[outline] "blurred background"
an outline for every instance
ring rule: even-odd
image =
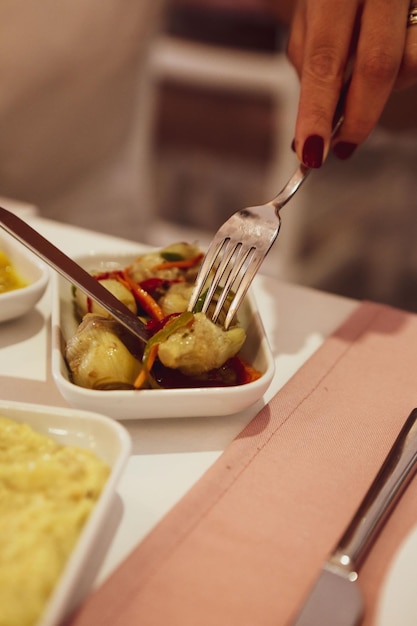
[[[198,241],[203,247],[226,218],[240,208],[268,201],[281,190],[297,164],[291,146],[298,94],[298,81],[285,56],[287,29],[276,3],[263,0],[141,0],[124,0],[121,11],[119,0],[64,1],[58,10],[53,0],[43,0],[26,7],[24,0],[14,0],[0,22],[0,33],[6,52],[0,60],[0,71],[8,87],[0,97],[0,195],[35,204],[43,216],[157,245],[183,240]],[[417,89],[393,96],[376,131],[350,160],[343,162],[329,157],[325,165],[311,175],[291,202],[282,210],[282,230],[262,270],[283,279],[353,297],[375,300],[417,312]]]

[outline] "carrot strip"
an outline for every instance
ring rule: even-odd
[[[142,368],[134,382],[134,386],[136,389],[140,389],[146,381],[148,374],[152,368],[157,356],[158,352],[159,344],[154,344],[150,349],[145,362]]]
[[[252,382],[260,378],[261,377],[261,373],[253,367],[250,365],[245,363],[244,366],[244,370],[245,374],[243,382],[245,384]]]
[[[124,277],[125,276],[118,275],[114,277],[125,287],[129,290],[131,290],[131,286]]]
[[[233,364],[234,368],[237,373],[239,381],[238,385],[239,384],[246,384],[254,381],[260,378],[261,373],[252,366],[245,362],[239,355],[235,355],[232,359]]]
[[[173,268],[186,269],[196,266],[200,262],[204,255],[201,253],[194,257],[189,259],[177,260],[171,261],[167,261],[154,266],[153,270],[162,270],[169,269]]]
[[[128,275],[127,271],[123,271],[123,279],[128,287],[132,292],[144,310],[154,319],[159,321],[164,318],[164,314],[161,308],[152,296],[139,285]]]

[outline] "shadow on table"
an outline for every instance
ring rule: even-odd
[[[35,309],[33,309],[21,317],[13,320],[2,322],[0,325],[0,348],[5,348],[12,345],[24,342],[39,333],[42,329],[45,323],[45,320],[41,313]]]

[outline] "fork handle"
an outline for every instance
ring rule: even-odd
[[[294,195],[301,185],[306,179],[311,172],[311,168],[309,168],[300,162],[297,168],[289,180],[279,194],[268,203],[274,207],[277,215],[279,218],[279,211]],[[344,118],[343,114],[339,113],[339,109],[340,111],[344,98],[343,101],[339,101],[336,113],[337,118],[332,130],[331,137],[334,137],[342,125]],[[345,95],[347,88],[346,84],[343,91],[343,96]]]
[[[269,202],[275,209],[276,214],[279,218],[279,210],[291,199],[312,170],[300,162],[297,168],[282,190],[279,193],[276,197]]]
[[[279,217],[279,211],[293,196],[307,177],[311,171],[311,168],[309,168],[302,163],[299,163],[298,167],[284,187],[275,198],[272,199],[269,203],[274,207],[277,214]],[[342,125],[344,118],[343,114],[339,113],[342,103],[339,101],[336,111],[336,120],[331,135],[332,139],[334,137]],[[343,91],[343,96],[345,95],[347,88],[346,84]]]
[[[311,169],[306,166],[301,162],[291,177],[279,194],[268,203],[274,207],[277,215],[279,218],[279,211],[293,196],[310,173]],[[332,126],[331,139],[335,136],[339,130],[344,120],[344,116],[343,114],[346,97],[351,81],[351,75],[343,84],[335,110]]]

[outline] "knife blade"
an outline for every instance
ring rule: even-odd
[[[18,240],[64,277],[107,310],[110,314],[138,339],[145,343],[149,340],[149,334],[144,323],[126,306],[84,269],[15,214],[0,207],[0,226]]]
[[[293,626],[356,626],[363,615],[364,608],[362,595],[358,581],[358,572],[363,561],[386,521],[417,470],[417,410],[415,407],[408,417],[377,475],[354,516],[337,545],[323,566],[321,573],[297,616],[293,622]]]

